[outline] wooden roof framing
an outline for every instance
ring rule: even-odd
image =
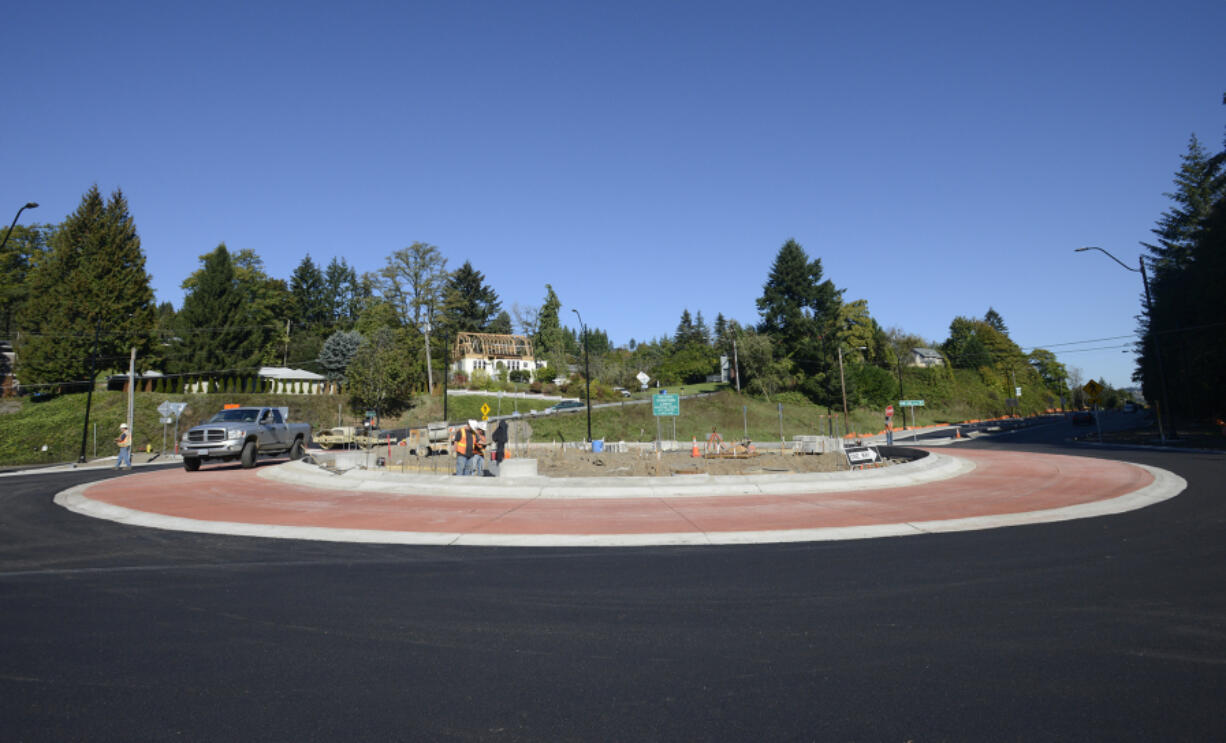
[[[527,337],[520,335],[482,333],[459,333],[456,338],[453,354],[453,358],[478,357],[490,359],[533,359],[532,341]]]

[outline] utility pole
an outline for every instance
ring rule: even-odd
[[[430,335],[432,328],[431,320],[428,317],[424,325],[424,334],[427,368],[428,394],[433,394],[433,379],[431,357]]]
[[[592,442],[591,425],[590,373],[588,347],[588,332],[580,314],[577,309],[572,308],[572,310],[577,316],[579,320],[583,334],[583,339],[585,370],[586,393],[585,393],[587,413],[587,442]]]
[[[739,395],[741,391],[739,368],[739,362],[736,341],[734,337],[733,341],[734,357],[734,374],[736,381],[736,388]]]
[[[286,324],[285,339],[285,349],[283,355],[283,367],[287,366],[288,347],[290,340],[290,328],[291,320],[287,318]]]
[[[82,464],[86,462],[86,449],[88,438],[88,427],[96,369],[96,361],[101,324],[101,316],[96,323],[96,331],[90,358],[90,367],[87,391],[87,400],[80,452],[78,462]]]
[[[1013,399],[1015,400],[1014,413],[1016,417],[1020,417],[1020,396],[1016,384],[1015,370],[1011,367],[1010,370],[1010,375],[1013,386],[1013,392],[1014,394]]]
[[[136,348],[132,347],[130,353],[128,395],[126,420],[129,433],[134,439],[134,411],[135,389],[135,370]]]

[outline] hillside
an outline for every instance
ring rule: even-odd
[[[662,436],[679,439],[704,440],[714,426],[727,441],[747,436],[756,441],[790,440],[794,435],[837,433],[839,411],[813,405],[800,395],[786,394],[769,401],[724,389],[708,396],[682,399],[680,417],[659,419]],[[86,395],[74,393],[39,402],[24,397],[0,402],[0,465],[25,465],[76,461],[80,454]],[[187,395],[143,392],[136,395],[135,449],[161,451],[165,432],[166,449],[173,450],[174,425],[162,426],[156,408],[167,399],[189,403],[178,425],[181,431],[202,421],[226,403],[288,406],[293,420],[310,422],[313,431],[357,422],[345,396],[238,394]],[[1002,416],[1007,412],[1004,401],[1008,391],[988,374],[972,370],[906,369],[902,380],[907,399],[924,399],[925,407],[914,409],[918,425]],[[607,440],[648,441],[655,439],[657,422],[649,404],[621,402],[592,410],[592,437]],[[121,392],[99,390],[94,393],[86,439],[87,458],[114,456],[117,452],[113,440],[125,414],[126,395]],[[492,415],[546,408],[555,400],[502,398],[492,395],[449,396],[446,416],[453,421],[481,417],[480,405],[488,403]],[[586,411],[529,418],[535,441],[582,441],[587,433]],[[442,418],[442,397],[420,395],[414,407],[396,420],[383,420],[384,428],[421,425]],[[883,411],[861,407],[851,410],[851,431],[873,434],[884,427]],[[1039,389],[1023,390],[1021,413],[1030,415],[1059,405]],[[896,427],[903,424],[901,407],[896,413]]]

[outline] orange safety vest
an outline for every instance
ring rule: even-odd
[[[467,456],[473,452],[476,442],[474,432],[470,429],[465,427],[456,433],[453,440],[456,455]]]

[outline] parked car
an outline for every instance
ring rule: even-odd
[[[547,412],[552,413],[560,412],[584,407],[585,405],[582,401],[576,400],[564,400],[546,409]]]
[[[1075,411],[1072,416],[1072,421],[1073,425],[1090,425],[1094,423],[1095,419],[1093,413],[1089,411]]]

